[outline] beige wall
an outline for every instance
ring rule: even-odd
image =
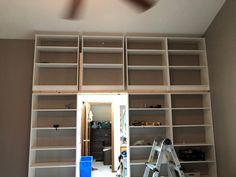
[[[236,116],[235,118],[236,112],[236,55],[236,0],[227,0],[225,4],[211,25],[206,34],[206,39],[208,56],[208,60],[210,77],[210,81],[212,93],[212,102],[213,114],[215,130],[216,150],[218,167],[218,177],[236,177]]]
[[[29,139],[30,127],[31,93],[32,74],[33,58],[33,48],[34,46],[33,41],[17,40],[0,40],[0,111],[0,177],[27,177],[28,165],[28,159]]]

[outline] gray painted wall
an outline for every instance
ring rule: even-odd
[[[33,41],[21,40],[0,40],[0,112],[0,177],[27,177],[28,169],[28,152],[29,146],[30,124],[31,99],[32,87],[31,85],[32,81],[33,59],[34,44]]]
[[[211,89],[212,95],[212,105],[215,131],[216,149],[218,169],[218,177],[236,177],[236,116],[236,93],[235,95],[236,87],[236,0],[227,0],[225,4],[210,26],[205,36],[206,40],[208,56],[208,62],[209,68]]]

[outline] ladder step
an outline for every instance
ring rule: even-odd
[[[160,146],[156,146],[155,149],[155,151],[161,152],[161,147]]]
[[[156,170],[156,166],[154,164],[148,163],[145,165],[152,170]]]

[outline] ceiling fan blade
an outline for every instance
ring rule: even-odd
[[[151,0],[153,1],[147,0],[127,0],[130,2],[136,5],[144,11],[148,10],[149,9],[154,6],[154,4],[157,2],[155,1]]]
[[[76,17],[77,12],[80,8],[82,0],[71,0],[69,11],[68,15],[67,16],[68,19],[75,19]]]

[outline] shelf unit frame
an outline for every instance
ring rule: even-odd
[[[37,34],[35,37],[34,62],[33,85],[33,90],[36,91],[78,91],[79,71],[79,47],[80,41],[78,35],[58,35]],[[44,56],[46,59],[40,58],[41,52],[46,52],[46,56],[51,53],[49,58]],[[69,57],[68,59],[63,57],[62,54]],[[55,58],[55,54],[57,55],[59,61]],[[64,46],[64,41],[65,43],[70,46]],[[71,82],[66,83],[68,79]],[[69,43],[73,43],[72,45]]]
[[[45,164],[34,163],[36,152],[51,151],[70,152],[78,150],[76,145],[66,144],[63,146],[34,146],[32,139],[37,136],[36,132],[49,132],[54,129],[48,126],[50,122],[44,122],[41,127],[37,122],[41,115],[53,115],[63,111],[62,117],[77,114],[77,108],[69,109],[56,109],[52,108],[40,109],[33,107],[35,99],[34,97],[38,95],[77,95],[78,92],[128,92],[129,96],[138,95],[150,96],[155,95],[163,96],[168,104],[163,108],[133,107],[130,104],[128,120],[132,120],[133,113],[144,115],[156,112],[161,113],[165,118],[165,123],[159,127],[155,126],[129,126],[130,140],[136,131],[147,132],[161,132],[173,141],[176,148],[195,148],[210,149],[208,158],[204,161],[181,161],[182,165],[191,168],[195,166],[204,172],[200,177],[217,177],[214,136],[213,129],[208,70],[205,40],[204,38],[174,37],[158,37],[136,36],[82,35],[82,38],[78,35],[51,35],[39,34],[35,36],[34,62],[32,108],[31,119],[31,133],[29,165],[29,177],[40,177],[47,172],[54,175],[53,169],[64,170],[69,174],[78,175],[78,169],[75,162]],[[75,84],[71,85],[64,83],[56,85],[38,85],[38,69],[49,69],[74,70],[74,75]],[[100,84],[89,85],[84,84],[85,70],[122,70],[120,79],[123,83],[118,85]],[[155,71],[151,75],[162,73],[162,83],[130,85],[130,71],[141,72],[146,71],[151,72]],[[174,101],[172,98],[179,95],[203,95],[203,105],[194,107],[174,107]],[[206,142],[195,142],[181,143],[175,141],[178,130],[188,132],[190,129],[199,131],[204,130],[203,134]],[[152,145],[135,146],[128,141],[128,154],[132,155],[128,160],[129,167],[131,170],[131,177],[137,177],[132,174],[133,169],[137,169],[144,166],[145,159],[133,159],[132,154],[134,150],[142,153],[142,149],[150,149]],[[186,73],[191,72],[198,72],[198,84],[189,84],[188,80],[184,80],[185,84],[173,84],[173,73],[180,72]],[[65,59],[58,57],[58,61],[54,58],[49,59],[49,62],[45,62],[40,58],[40,52],[70,53],[68,62],[63,62]],[[77,132],[73,121],[57,129],[61,131]],[[191,113],[196,117],[189,117],[193,120],[180,120],[179,117],[183,117]],[[98,58],[103,59],[103,62],[93,62]],[[153,44],[159,44],[155,47],[152,47]],[[44,39],[47,43],[41,43]],[[148,59],[143,61],[144,56]],[[82,49],[80,54],[80,44]],[[109,55],[113,57],[109,60]],[[196,118],[201,117],[201,121]],[[176,83],[180,82],[177,78]],[[92,56],[85,56],[88,54]],[[190,124],[191,121],[195,123]]]
[[[120,91],[124,90],[125,82],[124,74],[125,70],[124,61],[124,36],[101,36],[84,35],[82,38],[82,59],[80,63],[81,70],[81,74],[80,79],[81,80],[80,85],[81,90],[88,91],[107,91],[111,90]],[[103,79],[102,84],[97,83],[92,77],[88,78],[87,76],[92,75],[96,75],[96,79]],[[116,58],[110,58],[114,61],[106,61],[110,55]],[[94,63],[90,61],[88,64],[87,60],[95,61],[95,59],[102,60]],[[88,54],[92,54],[91,58],[87,57]],[[95,58],[99,56],[101,58]],[[119,59],[119,62],[115,61]],[[119,56],[114,55],[120,55]]]

